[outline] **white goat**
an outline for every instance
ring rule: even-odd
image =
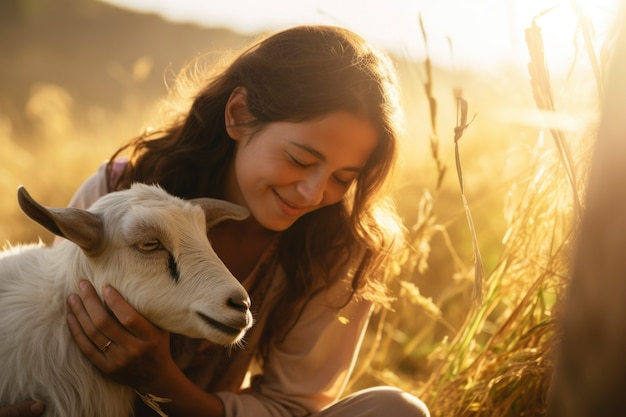
[[[22,186],[18,190],[18,200],[24,212],[47,229],[66,239],[50,247],[39,244],[15,246],[0,253],[0,406],[28,399],[41,400],[46,406],[45,417],[119,417],[132,415],[133,390],[105,379],[85,358],[72,339],[66,324],[66,300],[69,294],[78,292],[78,280],[86,279],[92,282],[99,294],[105,285],[112,285],[145,317],[161,328],[194,338],[202,338],[223,345],[238,342],[252,323],[248,294],[217,257],[207,238],[207,227],[227,218],[241,220],[249,214],[245,208],[219,200],[199,199],[188,202],[170,195],[157,186],[135,184],[130,189],[104,195],[88,211],[72,208],[46,208],[34,201]]]

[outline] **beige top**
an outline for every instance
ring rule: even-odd
[[[337,400],[344,390],[352,371],[371,312],[371,303],[364,300],[353,300],[338,313],[335,306],[343,304],[350,292],[350,284],[348,276],[328,290],[317,295],[309,302],[295,325],[284,340],[272,346],[269,352],[268,360],[259,365],[253,358],[258,349],[258,343],[270,309],[281,285],[286,279],[283,269],[270,267],[273,246],[268,249],[252,272],[242,283],[251,292],[252,308],[256,323],[245,337],[242,346],[234,348],[208,347],[201,342],[172,335],[172,354],[179,365],[194,382],[220,397],[225,407],[227,417],[281,417],[302,416],[315,412]],[[105,163],[80,186],[69,205],[74,207],[87,208],[98,198],[106,193]]]

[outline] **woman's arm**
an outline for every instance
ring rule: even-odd
[[[220,416],[224,416],[223,405],[219,398],[204,391],[192,383],[174,363],[169,350],[169,334],[151,324],[131,307],[116,290],[107,286],[102,293],[111,313],[109,313],[98,297],[93,287],[84,280],[80,286],[80,297],[74,294],[67,299],[71,312],[67,318],[69,329],[76,343],[85,356],[105,375],[118,383],[133,387],[141,394],[149,394],[170,400],[161,404],[162,409],[170,416]],[[104,352],[100,349],[110,340],[112,341]]]
[[[271,345],[268,361],[263,365],[261,374],[252,377],[251,387],[240,393],[221,392],[217,393],[224,403],[227,416],[246,415],[247,410],[255,410],[251,415],[266,417],[273,416],[302,416],[316,412],[335,401],[342,395],[352,372],[370,316],[371,302],[364,300],[352,300],[339,312],[336,307],[344,305],[350,290],[350,282],[344,281],[319,294],[308,303],[297,322],[283,341]]]

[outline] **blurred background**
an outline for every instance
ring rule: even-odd
[[[152,121],[175,73],[196,54],[210,52],[216,61],[251,42],[257,35],[299,24],[333,24],[355,30],[393,57],[400,77],[406,122],[399,168],[393,190],[410,237],[404,258],[394,268],[398,279],[392,285],[398,297],[392,309],[377,312],[351,389],[382,383],[399,385],[439,405],[434,415],[539,415],[545,410],[545,394],[551,370],[552,325],[567,274],[569,252],[584,191],[585,177],[600,115],[606,69],[611,59],[614,28],[621,0],[550,1],[546,0],[281,1],[105,0],[1,0],[0,13],[0,243],[51,242],[53,237],[22,214],[14,197],[17,186],[23,183],[37,200],[48,206],[65,206],[80,183],[126,141]],[[482,283],[482,301],[475,302],[476,283]],[[455,130],[464,126],[462,137],[455,143]],[[465,122],[458,103],[468,105]]]

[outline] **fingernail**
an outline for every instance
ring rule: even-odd
[[[73,294],[70,294],[68,297],[68,303],[72,305],[76,304],[78,299],[77,295]]]
[[[30,408],[31,412],[35,413],[39,413],[43,412],[44,408],[43,404],[39,402],[36,402],[32,404]]]
[[[108,298],[112,296],[113,294],[113,289],[111,286],[107,285],[102,289],[104,297]]]
[[[79,283],[79,288],[81,291],[85,291],[88,287],[88,282],[84,280],[81,280]]]

